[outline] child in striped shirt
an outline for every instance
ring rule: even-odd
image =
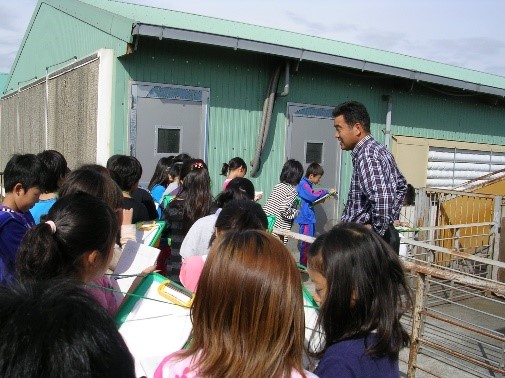
[[[299,214],[297,207],[298,201],[298,195],[296,187],[303,176],[304,172],[302,164],[298,161],[294,159],[289,159],[283,166],[280,176],[280,183],[275,185],[263,208],[266,214],[276,217],[274,227],[283,230],[290,230],[294,220]],[[279,235],[284,244],[287,244],[287,237]]]

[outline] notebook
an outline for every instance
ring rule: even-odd
[[[124,294],[120,292],[127,292],[135,279],[144,269],[155,264],[160,251],[159,249],[152,247],[148,245],[129,240],[124,247],[121,255],[110,279],[112,286],[116,291],[114,294],[116,298],[116,302],[120,305],[123,300]]]

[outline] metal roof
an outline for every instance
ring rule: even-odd
[[[135,35],[194,42],[275,55],[303,61],[310,61],[379,73],[412,80],[438,84],[472,91],[505,97],[505,77],[462,68],[428,60],[308,35],[193,14],[112,0],[40,0],[30,23],[30,27],[42,3],[67,13],[127,43],[132,42]],[[28,30],[21,45],[20,52],[28,34]]]
[[[0,73],[0,93],[3,92],[8,82],[9,76],[9,74],[7,73]]]
[[[445,85],[462,89],[491,94],[505,97],[505,77],[489,74],[423,59],[318,37],[231,21],[148,6],[125,3],[119,1],[89,0],[80,0],[135,21],[132,34],[137,35],[196,42],[276,55],[296,59],[312,61],[380,73],[420,81]]]

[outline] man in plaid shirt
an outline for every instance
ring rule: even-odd
[[[339,140],[342,150],[351,150],[353,170],[348,198],[341,220],[345,222],[353,222],[365,224],[384,238],[398,254],[400,241],[398,233],[392,223],[399,218],[399,214],[407,189],[407,182],[399,170],[392,155],[385,147],[374,140],[370,133],[370,117],[364,105],[358,102],[351,101],[340,104],[333,110],[334,124],[336,131],[335,137]]]

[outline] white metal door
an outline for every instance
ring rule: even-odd
[[[143,174],[140,181],[141,186],[147,186],[159,159],[166,156],[177,155],[184,152],[194,157],[206,160],[207,138],[208,101],[209,93],[208,89],[173,86],[151,83],[133,83],[132,88],[132,105],[130,119],[130,144],[131,154],[139,159],[143,167]]]

